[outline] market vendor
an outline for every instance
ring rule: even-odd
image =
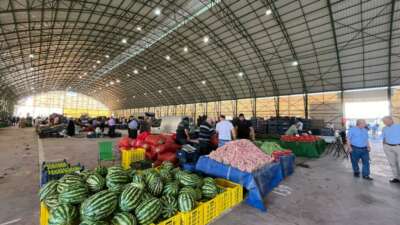
[[[181,145],[185,145],[190,140],[189,129],[189,119],[188,117],[184,117],[178,125],[176,132],[176,142]]]
[[[139,122],[137,121],[135,117],[131,117],[130,122],[128,124],[128,134],[129,138],[131,138],[136,139],[138,131],[139,126]]]
[[[298,133],[298,128],[296,123],[294,123],[294,125],[293,123],[285,133],[285,135],[297,135]]]
[[[207,118],[205,121],[204,119],[200,126],[199,137],[199,143],[200,153],[203,155],[209,154],[211,152],[212,148],[211,143],[210,145],[211,137],[215,134],[215,130],[213,126],[213,121],[211,118]]]
[[[239,118],[235,125],[236,130],[237,134],[237,139],[244,139],[255,140],[255,132],[253,127],[252,126],[251,122],[245,119],[244,114],[240,114],[239,117]]]
[[[230,121],[227,121],[225,115],[220,115],[220,122],[217,123],[216,127],[216,131],[218,134],[218,147],[221,147],[232,140],[233,140],[237,137],[234,136],[236,135],[234,127]]]

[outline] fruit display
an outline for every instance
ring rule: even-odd
[[[213,178],[205,177],[175,168],[173,163],[165,161],[158,169],[151,168],[144,170],[124,170],[118,166],[97,168],[91,171],[84,171],[79,174],[69,174],[57,181],[52,181],[43,186],[39,193],[39,197],[49,210],[49,225],[137,225],[144,225],[155,224],[172,217],[179,212],[187,212],[192,210],[201,202],[208,201],[224,190],[217,186]]]
[[[282,135],[281,137],[281,141],[288,142],[315,142],[321,139],[320,138],[320,137],[314,135],[310,135],[306,134],[308,135]]]
[[[249,140],[242,139],[238,140],[232,141],[228,143],[214,151],[209,154],[209,157],[217,161],[236,168],[242,171],[250,173],[272,162],[274,160],[262,151],[255,145]]]

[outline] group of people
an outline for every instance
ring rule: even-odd
[[[369,141],[368,130],[366,129],[367,125],[366,120],[360,119],[356,121],[356,126],[349,129],[347,136],[347,149],[350,154],[351,161],[354,174],[354,177],[360,177],[360,172],[359,163],[360,159],[362,163],[361,177],[367,180],[373,180],[370,176],[370,158],[369,154],[371,150],[371,145]],[[383,118],[383,122],[385,126],[382,131],[383,145],[383,149],[386,155],[393,173],[393,178],[389,181],[392,183],[400,183],[400,124],[395,124],[392,117],[387,116]]]
[[[238,118],[232,122],[226,119],[225,115],[220,115],[218,121],[215,121],[211,118],[206,118],[201,122],[200,122],[198,138],[198,143],[201,154],[208,154],[214,148],[211,144],[211,140],[214,135],[218,135],[218,148],[233,140],[238,139],[246,139],[255,140],[255,133],[250,121],[246,120],[243,114],[240,114]],[[177,127],[176,131],[176,135],[177,143],[183,145],[193,141],[190,136],[189,122],[190,122],[188,117],[184,117]]]

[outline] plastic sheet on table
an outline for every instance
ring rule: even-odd
[[[262,211],[268,211],[264,204],[263,198],[277,186],[283,179],[282,168],[280,163],[275,163],[269,164],[252,173],[243,172],[233,167],[223,164],[212,159],[207,156],[201,156],[198,161],[196,165],[196,170],[211,176],[223,178],[227,179],[242,185],[248,192],[245,202],[251,206],[259,209]]]

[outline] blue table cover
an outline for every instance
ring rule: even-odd
[[[196,171],[198,171],[214,177],[224,178],[236,183],[241,184],[248,192],[245,202],[251,206],[259,209],[265,212],[268,211],[264,204],[263,198],[276,187],[278,186],[283,179],[283,171],[280,163],[275,163],[269,164],[252,173],[244,172],[232,167],[219,162],[212,159],[207,156],[201,156],[198,161],[196,165]]]

